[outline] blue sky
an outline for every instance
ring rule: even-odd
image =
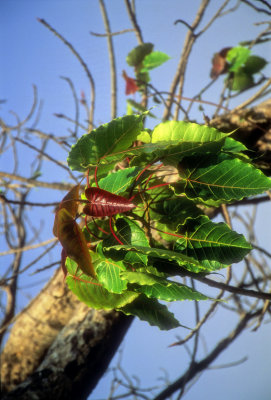
[[[74,103],[67,82],[59,77],[69,77],[73,81],[78,97],[83,90],[89,100],[89,83],[81,66],[67,47],[37,21],[37,17],[45,19],[67,39],[71,42],[87,63],[96,83],[97,98],[95,121],[97,125],[110,121],[110,91],[109,68],[106,39],[90,35],[90,31],[102,33],[104,28],[98,2],[94,0],[2,0],[0,6],[0,21],[1,31],[0,46],[1,56],[0,98],[8,101],[0,107],[1,117],[10,124],[15,123],[14,116],[8,112],[14,109],[22,120],[30,109],[33,99],[33,84],[37,85],[39,98],[42,102],[42,110],[39,125],[46,132],[61,136],[66,134],[71,125],[62,119],[55,118],[54,113],[62,113],[73,117],[75,112]],[[270,328],[267,324],[256,333],[248,331],[232,345],[230,350],[217,360],[217,365],[238,360],[248,355],[248,361],[237,367],[205,372],[185,398],[192,400],[201,398],[242,400],[269,399],[271,391],[269,376],[271,352],[268,343],[270,336]],[[163,90],[168,90],[178,62],[186,30],[182,24],[173,25],[176,19],[181,18],[191,23],[200,1],[156,0],[139,0],[137,4],[138,20],[143,32],[144,41],[155,43],[155,49],[166,52],[171,58],[166,64],[151,73],[153,84]],[[149,327],[146,323],[135,321],[123,344],[123,366],[127,372],[138,376],[146,387],[155,384],[155,378],[162,375],[161,368],[167,369],[170,378],[174,379],[186,368],[188,357],[184,348],[168,348],[169,344],[175,341],[176,334],[185,335],[184,331],[161,332],[156,328]],[[184,96],[191,97],[209,82],[212,54],[224,47],[237,45],[239,41],[254,38],[260,30],[252,23],[267,19],[262,15],[256,16],[251,9],[243,5],[236,14],[230,14],[217,21],[196,45],[192,53],[186,78]],[[125,84],[120,72],[125,69],[130,76],[134,73],[125,62],[126,55],[137,43],[133,32],[114,38],[118,76],[118,117],[126,113]],[[209,322],[205,332],[205,343],[208,348],[231,329],[231,316],[220,309]],[[124,4],[121,0],[105,1],[110,19],[112,32],[130,28]],[[23,289],[18,310],[27,304],[29,295],[34,296],[42,287],[41,283],[29,289],[28,285],[46,281],[52,274],[51,270],[39,276],[27,276],[19,282]],[[187,302],[175,305],[174,310],[184,325],[193,325],[194,308],[192,303]],[[70,176],[45,163],[42,179],[68,181]],[[38,220],[47,220],[40,238],[44,240],[52,237],[51,228],[54,214],[42,215],[40,210],[33,216]],[[111,378],[109,374],[100,382],[91,399],[106,399]],[[221,77],[203,99],[216,102],[223,83]],[[259,213],[258,234],[270,212],[270,205],[265,205]],[[22,168],[20,174],[27,177],[31,171],[26,151],[21,158]],[[223,1],[212,1],[204,19],[205,23]],[[5,156],[0,159],[1,169],[9,171],[11,160]],[[254,51],[270,60],[270,55],[263,46],[257,46]],[[36,200],[50,195],[42,189],[35,191]],[[261,237],[261,245],[270,248],[266,232]],[[24,263],[30,262],[38,252],[24,255]],[[203,118],[197,106],[193,106],[195,118]],[[60,152],[57,156],[59,160],[65,161],[67,154]],[[80,110],[81,122],[85,119],[83,106]],[[239,104],[247,95],[237,100],[231,105]],[[211,114],[213,108],[205,107],[205,112]],[[50,194],[52,200],[57,200],[56,194]],[[270,66],[264,72],[270,75]],[[55,251],[53,258],[59,257]],[[157,115],[162,112],[158,107]],[[82,129],[79,134],[85,133]]]

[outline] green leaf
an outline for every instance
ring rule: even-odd
[[[83,274],[77,267],[76,263],[69,258],[68,258],[66,262],[66,266],[69,274],[66,279],[67,284],[69,288],[79,299],[90,307],[97,309],[116,309],[122,307],[136,299],[139,295],[135,292],[127,291],[121,294],[110,293],[109,291],[102,287],[101,283],[87,275]]]
[[[199,261],[178,252],[173,251],[164,249],[154,248],[142,247],[144,246],[115,245],[117,246],[111,247],[119,251],[124,251],[122,250],[130,251],[134,251],[135,253],[144,254],[150,257],[163,259],[171,261],[175,261],[178,265],[195,273],[202,272],[207,269]],[[179,236],[179,234],[174,237]]]
[[[131,272],[127,271],[120,274],[131,284],[136,284],[136,290],[144,294],[150,298],[156,298],[159,300],[169,301],[186,300],[207,300],[208,297],[192,289],[185,285],[170,281],[157,276],[141,272]]]
[[[265,191],[270,189],[271,185],[271,180],[260,171],[250,164],[242,161],[237,158],[233,158],[229,155],[221,153],[212,157],[196,157],[188,159],[182,162],[180,167],[182,183],[174,185],[175,194],[184,194],[189,198],[207,205],[213,205],[217,206],[223,203],[231,202],[234,200],[240,200],[245,197],[252,196],[263,193]]]
[[[223,145],[224,139],[230,134],[223,133],[215,128],[204,125],[199,125],[195,123],[188,122],[182,121],[167,121],[162,123],[161,123],[154,128],[152,136],[152,143],[155,143],[163,141],[172,142],[178,141],[184,142],[201,144],[206,143],[215,143],[219,144],[219,149]]]
[[[136,139],[143,127],[143,122],[142,122],[144,115],[130,115],[115,119],[110,122],[99,127],[88,134],[82,136],[72,147],[67,160],[69,166],[72,170],[85,171],[90,166],[95,166],[100,162],[102,162],[102,158],[113,153],[118,153],[118,160],[122,159],[121,154],[122,151],[126,151]]]
[[[146,70],[147,71],[155,68],[158,67],[170,59],[170,57],[166,54],[162,52],[158,51],[154,51],[156,52],[151,52],[150,54],[146,55],[143,61],[143,69],[141,69],[141,72]]]
[[[185,197],[175,197],[171,196],[173,197],[158,202],[152,206],[152,210],[156,213],[162,215],[157,218],[161,223],[169,225],[172,224],[183,224],[187,218],[193,216],[194,218],[204,213],[190,200]]]
[[[128,188],[130,188],[140,170],[138,167],[129,167],[131,168],[126,168],[113,173],[111,173],[104,178],[99,179],[99,186],[100,188],[108,191],[115,194],[120,195],[125,192]]]
[[[136,300],[129,304],[119,309],[127,315],[132,315],[136,316],[142,320],[148,322],[152,326],[158,326],[162,330],[167,330],[175,328],[180,326],[179,322],[175,318],[173,314],[169,312],[166,306],[161,304],[155,299],[149,299],[143,295],[140,295]]]
[[[174,250],[183,254],[196,260],[208,270],[210,271],[222,268],[230,264],[239,262],[252,248],[250,244],[245,240],[244,236],[233,231],[224,223],[215,223],[211,221],[205,216],[193,220],[192,219],[188,220],[185,226],[182,227],[178,232],[184,235],[175,242]]]
[[[230,84],[231,89],[235,91],[239,91],[244,90],[250,87],[254,84],[254,80],[252,75],[249,74],[242,70],[239,71],[234,74],[234,75],[233,79]]]
[[[126,271],[126,267],[124,265],[121,261],[115,261],[108,259],[103,259],[96,267],[96,271],[98,278],[99,282],[102,283],[103,287],[110,292],[115,293],[121,293],[127,289],[127,280],[120,278],[121,271]]]
[[[250,54],[250,50],[246,47],[240,46],[236,46],[238,47],[234,47],[227,52],[226,59],[230,64],[229,69],[229,71],[234,72],[238,71],[238,70],[247,60]]]
[[[131,165],[140,165],[154,162],[156,160],[163,159],[167,164],[176,165],[182,158],[198,154],[217,153],[221,148],[225,139],[229,134],[223,133],[214,128],[199,125],[194,123],[173,121],[167,121],[156,126],[153,131],[152,136],[152,143],[144,145],[141,153],[135,154],[137,157],[131,161]]]
[[[244,71],[245,72],[251,75],[259,72],[266,66],[267,62],[264,58],[258,56],[252,55],[247,59],[243,69]]]
[[[230,137],[227,137],[223,146],[222,149],[224,152],[235,153],[239,153],[248,150],[246,146],[242,143]]]
[[[153,48],[154,45],[151,43],[144,43],[140,45],[131,50],[127,56],[126,60],[127,64],[134,67],[138,67],[143,61],[146,55],[152,52]]]
[[[126,245],[133,246],[142,246],[149,249],[149,244],[144,231],[138,224],[137,222],[125,217],[119,217],[116,222],[116,234],[119,239]],[[114,259],[120,259],[130,264],[141,263],[139,264],[147,265],[148,257],[143,253],[127,252],[116,255],[116,252],[108,252],[111,248],[115,249],[116,242],[115,238],[112,236],[107,239],[103,241],[103,245],[106,251],[106,254],[110,254]]]

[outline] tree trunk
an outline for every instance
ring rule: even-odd
[[[65,399],[85,399],[89,395],[105,372],[133,319],[115,311],[98,311],[89,308],[78,300],[67,288],[64,284],[62,271],[58,270],[42,291],[16,319],[1,357],[2,394],[4,399]]]

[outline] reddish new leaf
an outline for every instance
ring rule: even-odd
[[[94,279],[96,276],[86,241],[84,236],[79,226],[76,222],[71,214],[67,209],[64,207],[57,211],[57,228],[56,235],[60,242],[63,247],[65,253],[78,264],[79,268],[86,274],[92,276]]]
[[[213,58],[212,61],[212,69],[210,75],[211,78],[214,79],[216,78],[227,71],[228,65],[226,59],[227,54],[231,47],[226,47],[228,48],[223,48],[219,53],[215,53]]]
[[[131,201],[119,195],[109,192],[98,187],[91,187],[86,189],[85,193],[88,203],[84,206],[83,213],[90,216],[99,217],[111,216],[129,211],[137,206]]]
[[[126,82],[126,86],[125,93],[126,95],[133,94],[139,90],[139,88],[136,83],[135,79],[128,77],[125,71],[123,71],[122,75]]]

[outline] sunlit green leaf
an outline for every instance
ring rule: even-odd
[[[90,307],[97,309],[116,309],[125,305],[131,302],[137,298],[138,294],[130,291],[126,291],[121,294],[110,293],[109,291],[102,287],[101,283],[87,275],[81,273],[81,270],[78,274],[77,265],[72,260],[68,258],[66,264],[68,272],[69,273],[66,279],[67,284],[70,289],[79,299]]]
[[[115,261],[108,259],[103,259],[96,267],[96,271],[98,278],[99,282],[102,283],[103,287],[110,292],[115,293],[122,293],[127,287],[127,280],[120,278],[121,271],[125,271],[127,269],[121,261]]]
[[[127,271],[122,273],[122,277],[126,279],[130,284],[137,284],[136,289],[150,298],[156,298],[159,300],[169,301],[186,300],[204,300],[208,299],[208,297],[185,285],[178,283],[153,275],[141,272],[131,272]]]
[[[130,115],[118,118],[106,124],[102,125],[88,134],[82,136],[72,147],[68,157],[68,165],[72,170],[85,171],[90,166],[95,166],[100,162],[102,162],[102,158],[113,153],[118,152],[118,160],[121,159],[120,155],[122,151],[126,151],[136,139],[143,127],[143,122],[142,122],[144,115]]]
[[[250,54],[250,50],[246,47],[241,46],[237,46],[230,49],[227,53],[226,60],[230,63],[229,70],[229,71],[236,72],[247,60]]]
[[[143,71],[147,70],[147,71],[155,68],[158,67],[170,59],[170,57],[166,54],[160,51],[154,51],[145,56],[143,60]]]
[[[183,236],[177,239],[174,248],[175,251],[183,254],[196,260],[207,269],[214,270],[222,268],[233,263],[241,261],[244,257],[252,248],[250,244],[245,240],[244,236],[233,231],[224,223],[215,223],[211,221],[205,216],[203,216],[194,220],[187,220],[185,226],[181,227],[178,233],[182,234]]]
[[[212,157],[196,157],[185,160],[181,165],[180,170],[182,180],[180,184],[175,185],[175,190],[177,194],[184,194],[195,201],[203,202],[207,205],[219,205],[226,202],[230,202],[234,200],[240,200],[245,197],[257,195],[271,188],[271,180],[267,177],[259,170],[252,165],[226,154],[220,154]]]

